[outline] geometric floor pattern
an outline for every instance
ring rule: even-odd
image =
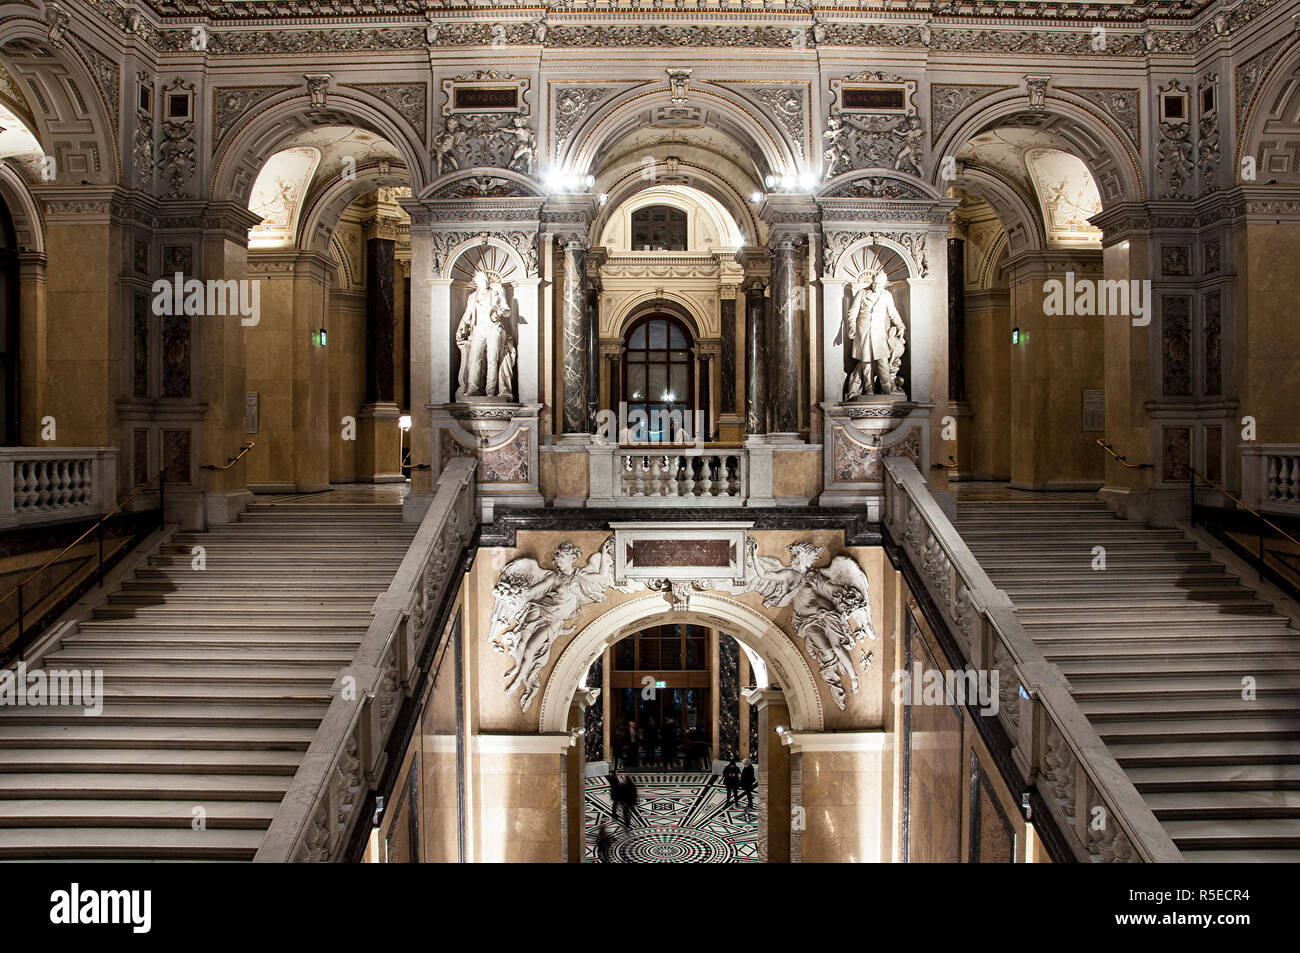
[[[628,772],[638,790],[638,802],[632,813],[630,829],[623,826],[621,819],[609,825],[614,834],[610,850],[610,863],[734,863],[757,862],[757,812],[726,806],[726,792],[720,775],[684,772],[656,774]],[[586,778],[586,861],[598,862],[596,842],[600,824],[611,821],[612,809],[608,780],[603,777]]]

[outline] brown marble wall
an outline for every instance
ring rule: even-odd
[[[1010,449],[1011,389],[1010,360],[1012,352],[1011,331],[1013,326],[1007,296],[1004,292],[1000,295],[981,296],[978,302],[967,301],[965,320],[965,351],[966,399],[972,415],[964,424],[969,431],[969,459],[957,458],[961,471],[981,477],[1008,479],[1011,473]]]
[[[804,862],[877,862],[890,860],[893,852],[892,805],[892,750],[887,748],[877,751],[804,751],[799,756],[805,830],[799,833],[800,859]]]
[[[563,756],[559,754],[481,753],[476,756],[473,779],[477,812],[473,820],[476,833],[476,860],[480,862],[560,862],[563,858],[561,814],[561,788],[564,776]]]

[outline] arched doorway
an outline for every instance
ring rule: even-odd
[[[4,203],[0,199],[0,442],[9,447],[20,444],[19,433],[19,366],[20,319],[19,310],[19,268],[17,239],[12,220]]]

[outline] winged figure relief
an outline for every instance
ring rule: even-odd
[[[532,557],[518,557],[504,568],[494,588],[494,606],[489,639],[494,650],[510,656],[514,663],[504,676],[507,681],[506,693],[511,694],[522,687],[519,706],[526,711],[539,688],[539,677],[548,660],[552,645],[557,636],[571,634],[573,629],[563,627],[586,605],[605,601],[606,590],[612,587],[624,592],[635,591],[633,586],[614,587],[614,540],[612,535],[588,560],[585,566],[578,566],[583,552],[572,543],[562,542],[552,553],[556,569],[546,570]]]
[[[756,541],[749,536],[747,550],[753,577],[753,589],[764,595],[764,605],[771,607],[792,606],[792,623],[808,654],[819,666],[821,677],[829,685],[838,708],[844,710],[846,696],[842,678],[847,676],[853,694],[859,692],[859,679],[850,653],[859,642],[876,638],[870,619],[868,580],[857,562],[849,556],[836,555],[824,569],[812,566],[824,550],[809,542],[797,542],[788,547],[792,557],[790,566],[783,565],[779,559],[758,554]]]

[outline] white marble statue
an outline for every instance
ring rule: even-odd
[[[563,542],[552,552],[556,569],[546,571],[531,557],[516,558],[503,569],[494,589],[494,606],[490,637],[493,650],[510,655],[514,663],[504,676],[507,681],[506,693],[510,694],[521,688],[520,707],[526,711],[539,688],[539,677],[548,660],[552,644],[557,636],[572,633],[563,626],[586,605],[605,601],[606,589],[613,588],[626,592],[633,589],[614,586],[614,539],[612,535],[582,568],[577,565],[582,553],[573,543]]]
[[[886,288],[886,276],[883,270],[877,270],[868,286],[858,291],[853,297],[847,320],[847,330],[854,362],[846,384],[845,399],[850,400],[869,394],[899,394],[903,392],[900,376],[901,363],[906,346],[906,329],[891,294]]]
[[[471,396],[491,396],[513,400],[513,377],[517,350],[508,327],[509,307],[501,280],[481,270],[474,274],[475,286],[469,297],[465,311],[457,331],[456,341],[461,353],[458,399]]]
[[[792,557],[790,566],[783,566],[779,559],[758,555],[756,541],[749,536],[747,546],[754,577],[752,588],[765,596],[764,605],[771,607],[792,606],[792,626],[802,639],[809,657],[815,661],[839,708],[844,710],[846,696],[842,678],[847,675],[853,694],[859,693],[859,682],[851,652],[858,643],[876,638],[871,622],[867,579],[861,568],[850,556],[836,555],[825,569],[812,566],[824,550],[808,541],[796,542],[788,547]]]

